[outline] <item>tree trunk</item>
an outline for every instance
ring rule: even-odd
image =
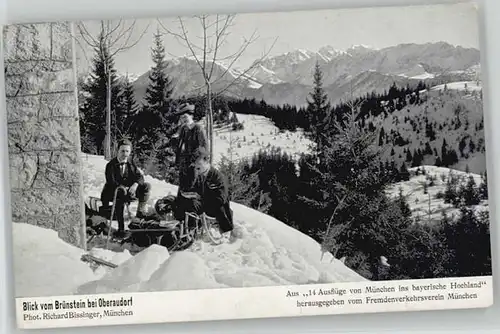
[[[106,160],[111,160],[111,77],[108,64],[106,59],[105,65],[106,64],[107,83],[106,106],[106,133],[105,140],[104,155]]]
[[[209,150],[210,164],[212,164],[213,160],[213,117],[212,102],[212,98],[211,83],[207,81],[207,113],[206,117],[207,121],[207,139],[209,143]]]

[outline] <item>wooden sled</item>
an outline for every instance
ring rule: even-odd
[[[115,191],[111,207],[103,205],[102,201],[98,197],[89,196],[85,204],[85,208],[87,233],[87,245],[98,235],[106,235],[106,248],[108,250],[112,235],[112,222],[117,222],[116,217],[116,209],[115,205],[118,192],[124,189],[123,187],[118,187]],[[130,222],[131,213],[130,210],[130,201],[126,201],[124,204],[127,214],[123,216],[130,218],[125,220],[125,225]]]
[[[219,230],[216,219],[208,216],[204,213],[200,215],[193,213],[187,212],[183,221],[171,219],[165,220],[159,220],[151,218],[146,218],[142,219],[134,218],[125,221],[125,225],[128,225],[125,238],[112,238],[112,229],[111,225],[115,213],[114,206],[111,210],[111,214],[103,208],[101,201],[95,197],[89,197],[86,206],[87,234],[87,243],[90,243],[98,235],[106,236],[106,249],[109,249],[110,242],[118,243],[121,245],[128,243],[141,248],[147,248],[153,244],[157,244],[165,247],[171,252],[183,250],[189,248],[193,244],[195,240],[206,237],[207,241],[218,246],[222,241],[222,234],[215,232]]]
[[[137,220],[133,219],[129,225],[128,233],[129,237],[123,240],[123,243],[129,243],[146,248],[154,244],[158,244],[167,248],[169,252],[181,251],[187,249],[193,244],[195,240],[206,237],[210,243],[217,245],[222,242],[222,235],[217,235],[213,230],[219,230],[215,219],[204,214],[198,215],[194,213],[187,212],[183,221],[173,220],[166,221]]]

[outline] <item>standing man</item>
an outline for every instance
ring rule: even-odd
[[[107,163],[105,171],[106,182],[101,194],[101,199],[103,206],[109,209],[109,205],[113,200],[116,189],[120,188],[118,191],[115,206],[115,216],[119,225],[118,235],[123,235],[125,231],[124,222],[124,209],[125,203],[138,199],[139,201],[136,216],[139,218],[145,216],[145,205],[149,198],[149,194],[151,186],[144,179],[143,173],[129,157],[133,146],[129,140],[125,139],[118,142],[118,151],[117,156]]]
[[[193,153],[199,148],[207,149],[207,139],[205,133],[200,125],[194,122],[194,113],[195,109],[193,105],[186,103],[180,106],[177,113],[180,117],[181,126],[179,134],[178,143],[176,151],[176,163],[179,169],[179,190],[183,189],[190,188],[194,179],[194,172],[191,166],[192,162]]]

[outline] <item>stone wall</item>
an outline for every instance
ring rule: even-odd
[[[6,87],[6,96],[12,215],[12,221],[28,223],[56,230],[62,239],[81,248],[85,248],[84,207],[82,195],[82,183],[80,153],[80,144],[76,80],[76,74],[73,64],[73,50],[72,27],[70,23],[46,23],[36,24],[13,25],[5,27],[3,32]]]

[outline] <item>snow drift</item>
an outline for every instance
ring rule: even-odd
[[[13,223],[13,240],[14,248],[13,255],[15,278],[15,287],[16,297],[27,297],[72,294],[78,286],[96,277],[94,273],[89,266],[80,260],[85,251],[68,244],[59,238],[56,231],[22,223]]]
[[[119,265],[114,269],[91,270],[88,264],[81,262],[80,257],[84,252],[69,245],[57,238],[56,232],[22,224],[14,224],[15,235],[23,234],[23,238],[15,238],[17,294],[26,296],[58,295],[71,293],[82,294],[199,289],[233,287],[247,287],[364,281],[365,279],[328,254],[321,258],[320,245],[313,239],[269,216],[239,204],[232,203],[235,225],[234,236],[229,242],[221,245],[213,245],[199,240],[188,250],[171,254],[163,247],[154,245],[133,256],[125,249],[114,251],[92,248],[89,253]],[[83,155],[85,196],[99,196],[104,182],[104,172],[106,161],[100,156]],[[176,191],[176,187],[146,175],[146,181],[152,185],[149,209],[153,207],[156,200]],[[131,212],[135,213],[137,202],[131,205]]]

